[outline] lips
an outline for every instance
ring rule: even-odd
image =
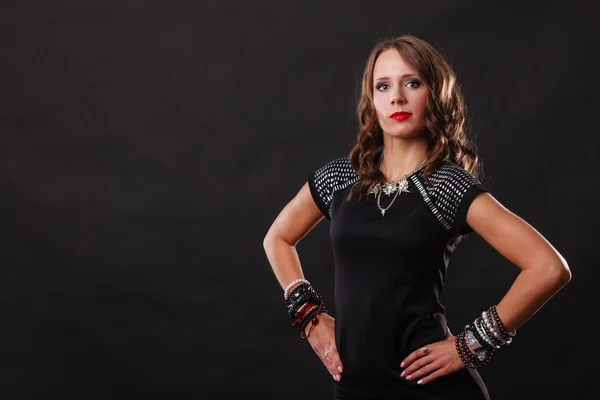
[[[404,120],[410,117],[413,114],[406,112],[396,112],[392,114],[391,113],[390,118],[391,118],[398,121]]]

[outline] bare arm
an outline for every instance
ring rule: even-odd
[[[299,241],[311,231],[324,217],[313,200],[307,182],[292,200],[284,207],[271,226],[264,239],[263,244],[268,260],[283,290],[294,280],[304,277],[298,255],[295,247]]]
[[[274,221],[264,239],[263,244],[267,256],[271,266],[282,288],[285,289],[291,282],[304,277],[296,248],[297,243],[313,229],[324,217],[312,198],[307,182],[297,194],[283,209]],[[334,319],[326,313],[321,313],[319,319],[308,339],[311,346],[335,380],[340,381],[343,368],[335,342],[334,331]],[[305,334],[312,327],[312,321],[305,328]]]
[[[508,210],[488,193],[482,193],[473,200],[466,215],[466,221],[469,226],[509,261],[522,270],[509,290],[497,306],[498,315],[507,329],[511,331],[525,322],[571,279],[571,272],[565,260],[553,246],[536,230],[526,222]]]
[[[494,248],[508,260],[522,270],[504,297],[496,307],[498,315],[508,331],[514,330],[535,314],[539,308],[565,285],[571,278],[569,267],[564,259],[545,238],[526,222],[505,208],[488,193],[482,192],[474,198],[469,207],[466,217],[467,224]],[[400,367],[405,369],[400,376],[410,380],[417,380],[418,384],[426,384],[442,376],[456,372],[466,366],[458,352],[456,338],[449,331],[445,339],[428,345],[429,352],[424,355],[422,349],[417,349],[404,359]]]

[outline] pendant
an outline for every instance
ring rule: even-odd
[[[388,196],[395,192],[396,192],[397,188],[396,187],[396,182],[390,182],[392,183],[387,183],[384,185],[383,192]]]
[[[385,212],[386,210],[385,209],[381,209],[382,216],[385,216]]]
[[[401,192],[411,193],[410,192],[408,189],[408,185],[409,187],[408,181],[405,179],[404,179],[398,182],[398,190]]]
[[[395,197],[402,193],[410,193],[409,189],[408,191],[409,184],[406,178],[404,178],[401,180],[396,182],[386,183],[378,183],[368,190],[367,194],[373,194],[377,197],[380,196],[380,193],[384,193],[389,196],[394,193],[396,193]],[[381,213],[384,215],[384,212]]]
[[[375,185],[370,189],[369,189],[367,193],[377,195],[378,193],[381,189],[381,185],[382,184],[378,183]]]

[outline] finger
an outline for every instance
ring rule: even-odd
[[[423,357],[412,363],[402,371],[401,377],[407,377],[426,365],[430,364],[431,363],[435,360],[434,356],[430,355],[426,355],[428,356]]]
[[[341,378],[340,372],[337,369],[334,353],[332,344],[329,346],[325,346],[318,352],[320,358],[332,377],[338,382]]]
[[[427,346],[423,346],[409,354],[402,362],[400,366],[403,368],[405,368],[409,366],[414,362],[419,359],[430,354],[432,349],[430,345],[425,345]],[[422,349],[425,347],[429,350],[425,353]]]
[[[442,367],[433,372],[428,375],[423,377],[417,381],[417,383],[423,385],[428,383],[442,376],[446,375]]]
[[[328,365],[328,370],[333,371],[332,375],[337,381],[341,380],[341,377],[343,369],[339,354],[335,346],[331,346],[331,351],[326,358]]]
[[[407,375],[406,378],[408,380],[415,380],[426,376],[436,371],[442,367],[442,363],[437,360],[432,362],[425,365],[413,372]]]
[[[332,352],[329,354],[328,359],[330,359],[332,364],[337,371],[341,374],[343,371],[343,366],[337,349],[334,344],[332,348]]]

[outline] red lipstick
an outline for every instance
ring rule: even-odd
[[[396,112],[392,114],[389,117],[395,120],[400,121],[404,120],[410,117],[413,114],[406,112]]]

